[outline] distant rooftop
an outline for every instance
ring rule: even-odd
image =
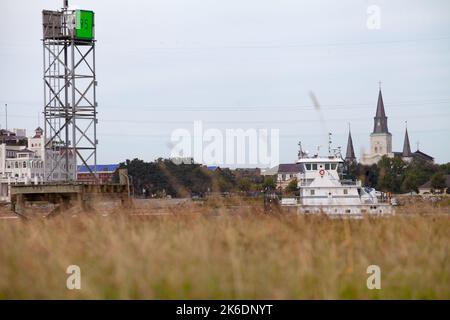
[[[119,166],[118,164],[97,164],[96,168],[98,173],[101,172],[115,172],[116,170]],[[79,173],[90,173],[90,171],[94,171],[95,167],[94,165],[90,165],[89,168],[92,170],[89,170],[87,166],[81,165],[77,167],[78,174]]]
[[[279,164],[278,169],[278,173],[295,173],[304,172],[304,168],[303,164],[299,163],[294,163],[292,164]]]

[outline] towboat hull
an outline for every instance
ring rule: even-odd
[[[328,216],[336,217],[349,216],[378,216],[387,216],[395,214],[393,207],[389,204],[383,203],[374,204],[346,205],[299,205],[297,208],[297,214],[324,214]]]

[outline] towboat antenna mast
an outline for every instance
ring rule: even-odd
[[[331,151],[332,139],[331,141],[332,137],[332,133],[330,131],[328,134],[328,153],[330,157],[331,153]]]
[[[302,144],[300,140],[298,143],[299,149],[298,154],[298,158],[300,159],[304,157],[304,153],[302,149]]]

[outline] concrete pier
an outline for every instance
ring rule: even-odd
[[[30,204],[41,202],[47,202],[56,206],[48,215],[55,215],[61,213],[70,208],[76,206],[84,211],[95,207],[95,202],[100,201],[119,201],[120,206],[124,208],[131,206],[131,200],[129,196],[128,186],[123,184],[94,184],[72,183],[47,183],[49,184],[29,185],[17,185],[11,186],[11,210],[22,217],[26,217],[33,216],[29,209]]]

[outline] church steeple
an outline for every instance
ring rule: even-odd
[[[374,118],[374,128],[373,133],[389,133],[388,130],[386,113],[385,112],[383,100],[382,95],[381,88],[380,86],[379,92],[377,106],[376,114]]]
[[[405,134],[403,148],[402,157],[411,157],[412,155],[410,145],[409,137],[407,127],[407,122],[406,125]]]
[[[355,161],[356,159],[355,155],[354,150],[351,133],[350,127],[350,123],[349,126],[349,130],[347,146],[346,155],[345,160],[348,161]]]

